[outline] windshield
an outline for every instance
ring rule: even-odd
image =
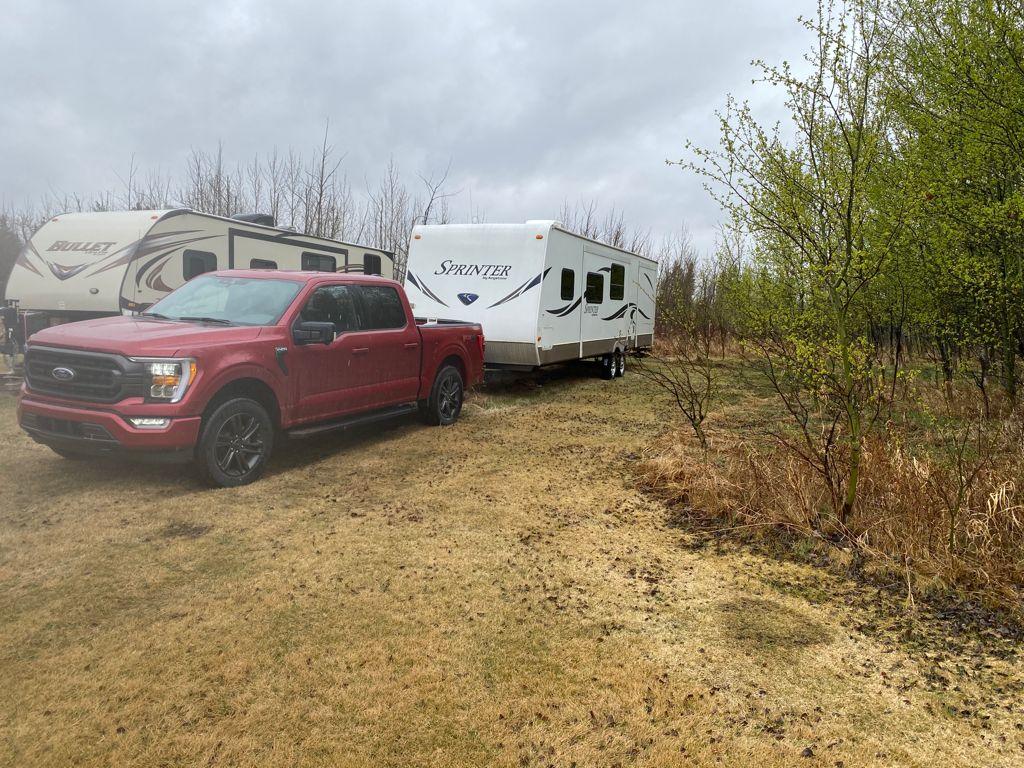
[[[257,326],[271,325],[277,322],[301,288],[302,283],[297,281],[209,275],[196,277],[153,305],[144,315],[176,320],[190,320],[214,322],[236,325]]]

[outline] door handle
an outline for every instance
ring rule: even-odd
[[[418,348],[419,344],[418,342],[412,342],[408,343],[405,343],[404,346],[405,349],[414,349]]]
[[[351,351],[352,355],[361,355],[369,353],[369,348],[353,348]]]

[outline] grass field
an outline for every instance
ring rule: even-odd
[[[239,490],[207,490],[180,468],[68,463],[18,433],[13,398],[0,398],[0,764],[7,765],[645,766],[756,764],[760,766],[1020,765],[1024,760],[1021,664],[1011,645],[967,634],[926,616],[905,620],[897,602],[809,566],[772,560],[676,526],[672,512],[638,490],[633,469],[660,432],[661,394],[635,376],[607,383],[568,372],[537,385],[521,382],[479,393],[452,429],[425,428],[414,422],[299,444],[279,453],[263,481]]]

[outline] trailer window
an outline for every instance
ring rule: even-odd
[[[604,278],[602,274],[591,272],[587,273],[586,286],[586,302],[589,304],[598,304],[603,303],[604,291]]]
[[[611,300],[623,300],[625,288],[625,267],[616,263],[611,266],[609,295]]]
[[[360,310],[361,330],[379,330],[403,328],[406,324],[406,312],[396,289],[388,286],[377,286],[361,285],[352,287],[358,290],[361,306]]]
[[[197,276],[217,269],[217,258],[215,253],[188,249],[183,252],[183,277],[187,282]]]
[[[250,260],[249,269],[263,269],[274,270],[278,269],[278,264],[274,261],[256,258]]]
[[[303,252],[301,259],[301,268],[305,271],[336,272],[336,259],[332,256],[307,252]]]
[[[381,266],[381,257],[378,255],[366,253],[363,258],[364,273],[370,275],[382,275]]]
[[[568,269],[562,269],[561,274],[561,282],[560,299],[567,301],[572,300],[575,294],[575,274],[574,270]]]
[[[336,334],[354,331],[359,329],[359,321],[353,287],[344,285],[333,285],[319,288],[310,296],[300,315],[301,321],[322,322],[329,322],[334,324]]]

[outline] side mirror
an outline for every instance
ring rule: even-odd
[[[293,327],[293,340],[296,345],[322,344],[327,345],[333,343],[335,336],[335,327],[333,323],[325,322],[302,321],[297,323]]]

